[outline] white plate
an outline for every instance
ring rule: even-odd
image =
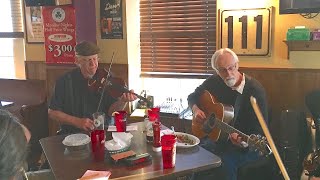
[[[195,136],[190,134],[179,132],[175,132],[175,134],[177,137],[177,147],[182,148],[188,148],[193,147],[199,144],[200,142],[199,138],[198,138]],[[187,143],[184,143],[178,142],[179,137],[182,138],[186,138],[188,140],[192,141],[192,144],[185,142]]]
[[[62,142],[65,146],[79,146],[87,144],[91,141],[90,137],[88,135],[80,133],[76,134],[73,134],[66,136]]]

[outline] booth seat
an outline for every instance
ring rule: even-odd
[[[17,117],[21,123],[25,125],[31,132],[30,146],[29,153],[27,158],[29,169],[37,166],[41,156],[42,150],[39,141],[42,138],[48,136],[48,112],[46,90],[46,82],[43,80],[28,80],[6,79],[0,79],[0,100],[5,101],[10,101],[14,103],[14,105],[4,109],[9,111]]]

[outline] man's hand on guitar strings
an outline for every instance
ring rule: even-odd
[[[204,112],[203,112],[195,103],[192,107],[193,116],[196,121],[200,123],[204,123],[207,117],[206,116]]]

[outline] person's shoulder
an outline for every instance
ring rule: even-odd
[[[75,76],[79,74],[80,72],[79,68],[74,68],[76,69],[73,69],[61,75],[58,79],[65,79],[69,77],[69,76],[73,77],[71,76]]]
[[[57,79],[57,83],[66,81],[70,79],[70,78],[72,79],[80,74],[80,72],[79,68],[74,68],[76,69],[73,69],[63,74]]]
[[[245,74],[246,82],[246,84],[250,85],[248,86],[259,91],[265,91],[264,86],[256,79],[255,78]]]
[[[210,76],[205,80],[210,81],[215,81],[219,80],[219,75],[215,74],[214,74]]]

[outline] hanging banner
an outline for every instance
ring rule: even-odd
[[[122,0],[100,0],[100,13],[101,39],[121,39],[123,38],[123,34],[122,13]]]
[[[47,7],[43,7],[43,13],[42,11],[43,17],[44,29],[45,43],[46,59],[46,63],[51,64],[57,63],[58,64],[73,64],[75,59],[75,53],[74,48],[76,44],[75,27],[76,27],[75,20],[75,8],[71,6],[61,6]]]

